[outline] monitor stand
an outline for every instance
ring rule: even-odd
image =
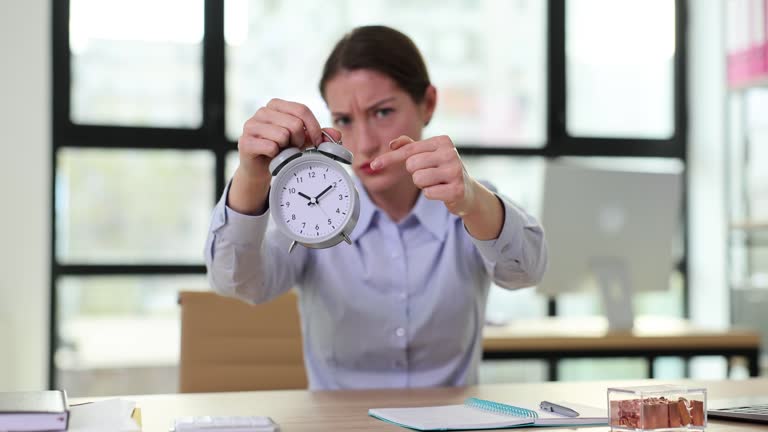
[[[617,258],[601,258],[592,260],[591,266],[598,283],[603,304],[604,312],[608,322],[608,330],[613,331],[627,331],[633,328],[634,321],[633,298],[630,279],[624,260]]]

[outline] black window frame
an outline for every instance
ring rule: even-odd
[[[225,187],[226,155],[237,150],[237,143],[227,138],[225,128],[225,73],[224,2],[220,0],[204,0],[204,34],[202,42],[202,125],[196,129],[80,125],[71,122],[71,59],[69,43],[69,0],[50,0],[52,11],[52,115],[51,202],[56,203],[57,151],[64,148],[207,150],[214,154],[215,195],[211,199],[215,203]],[[506,148],[457,144],[460,154],[476,156],[536,156],[550,159],[565,156],[612,156],[673,158],[687,163],[687,0],[675,0],[675,45],[673,102],[674,106],[674,135],[667,139],[648,139],[577,137],[569,135],[566,128],[566,0],[547,0],[547,102],[546,123],[547,137],[542,148]],[[205,265],[165,264],[65,264],[58,262],[56,255],[56,223],[55,206],[51,205],[50,306],[48,380],[50,388],[55,388],[57,380],[54,357],[57,347],[58,327],[57,304],[58,300],[57,281],[64,276],[130,275],[151,276],[205,274]],[[684,276],[683,316],[688,317],[688,251],[687,194],[688,172],[685,168],[683,180],[684,254],[677,268]],[[548,303],[548,315],[553,316],[557,313],[556,299],[551,298]]]

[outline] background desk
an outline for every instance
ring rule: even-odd
[[[558,379],[557,366],[558,360],[564,358],[608,357],[641,357],[647,359],[649,379],[654,377],[654,358],[661,356],[679,356],[685,360],[685,376],[688,376],[688,361],[692,356],[711,355],[730,357],[738,356],[746,358],[750,376],[759,376],[760,335],[756,331],[744,329],[715,330],[699,328],[682,319],[665,317],[647,317],[637,317],[635,328],[632,332],[608,332],[606,320],[602,317],[561,317],[515,321],[505,326],[484,328],[483,355],[484,360],[515,359],[540,359],[548,361],[548,380],[553,381]]]
[[[646,381],[517,384],[487,385],[463,388],[318,392],[298,390],[141,396],[128,397],[137,402],[142,411],[143,430],[149,432],[167,431],[176,417],[210,415],[269,415],[280,424],[280,432],[323,431],[404,431],[408,430],[368,417],[367,412],[369,408],[419,406],[461,403],[467,397],[474,396],[502,401],[536,402],[548,398],[579,401],[586,404],[604,407],[607,386],[650,384]],[[707,387],[709,399],[748,395],[768,394],[768,379],[754,379],[743,381],[717,381],[709,382],[677,381]],[[766,426],[710,420],[708,432],[741,432],[764,431]],[[610,430],[607,426],[579,429],[591,432],[602,432]],[[570,431],[574,429],[546,428],[546,432]],[[81,398],[73,400],[73,404],[87,400]],[[544,431],[540,427],[528,430]]]

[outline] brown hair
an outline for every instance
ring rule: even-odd
[[[348,33],[337,43],[326,61],[319,85],[320,93],[325,99],[325,87],[328,81],[341,71],[346,70],[370,69],[381,73],[391,78],[418,104],[422,101],[430,81],[425,63],[419,50],[409,37],[393,28],[378,25],[357,27]]]

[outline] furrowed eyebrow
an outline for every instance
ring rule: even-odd
[[[397,99],[393,96],[378,101],[374,103],[367,108],[366,107],[366,111],[370,111],[375,109],[381,105],[392,101]],[[348,116],[349,114],[342,112],[332,112],[331,114],[336,117],[339,117]]]
[[[366,111],[370,111],[375,109],[381,105],[392,101],[396,99],[395,98],[394,96],[392,97],[386,98],[375,103],[370,106],[366,109]]]

